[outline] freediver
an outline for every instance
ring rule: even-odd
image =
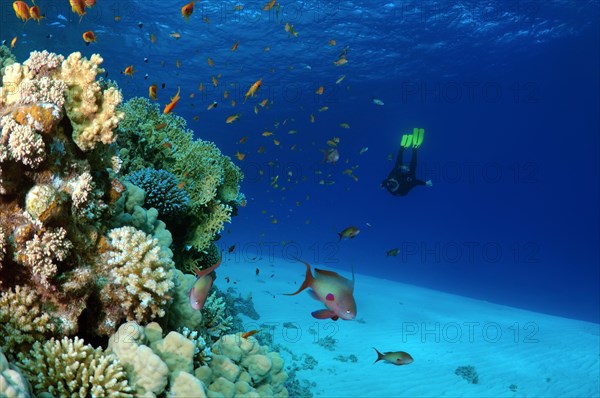
[[[424,129],[414,128],[412,134],[407,134],[402,136],[401,146],[398,153],[394,168],[390,172],[387,178],[381,182],[381,186],[387,189],[393,196],[404,196],[408,194],[410,190],[417,186],[423,186],[432,187],[432,180],[423,181],[416,178],[417,156],[417,151],[420,147],[423,141]],[[403,165],[402,162],[404,149],[412,147],[412,157],[409,166]]]

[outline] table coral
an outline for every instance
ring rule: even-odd
[[[119,362],[116,356],[105,354],[100,347],[95,349],[90,345],[84,345],[84,341],[76,337],[72,339],[65,337],[59,341],[52,339],[44,343],[36,342],[28,354],[20,354],[19,365],[32,385],[34,390],[38,394],[45,392],[61,397],[132,397],[132,389],[128,386],[127,376],[123,367]]]

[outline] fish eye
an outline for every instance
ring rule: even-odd
[[[346,310],[346,313],[349,314],[352,312],[350,310]]]

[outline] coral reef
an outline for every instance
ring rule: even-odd
[[[135,172],[125,177],[128,181],[144,190],[145,194],[145,206],[156,208],[161,216],[170,218],[182,215],[186,212],[189,200],[189,196],[184,189],[179,187],[179,183],[175,175],[165,170],[158,170],[150,168],[146,168]]]
[[[172,231],[183,231],[175,240],[176,245],[180,242],[182,246],[175,249],[177,267],[184,271],[201,266],[201,259],[226,223],[230,221],[235,209],[242,204],[244,197],[239,191],[239,184],[243,176],[240,169],[212,143],[194,138],[193,132],[187,129],[185,120],[178,116],[170,114],[165,115],[160,112],[158,106],[143,98],[133,98],[118,108],[126,115],[118,128],[119,135],[118,142],[120,146],[119,156],[123,161],[123,173],[130,173],[149,168],[166,171],[175,175],[176,179],[189,196],[189,201],[185,214],[170,221],[169,226],[173,225]],[[187,228],[180,228],[177,221],[185,218]]]
[[[14,290],[4,291],[0,296],[0,348],[10,356],[14,358],[13,353],[28,351],[35,342],[41,341],[54,335],[59,331],[58,320],[53,318],[44,310],[41,298],[35,291],[30,288],[22,286],[16,286]]]
[[[94,349],[91,345],[84,345],[83,340],[76,338],[71,340],[66,337],[59,341],[52,339],[44,343],[36,342],[28,355],[21,354],[19,366],[31,384],[36,394],[49,393],[58,397],[132,397],[132,389],[129,387],[124,369],[114,355],[107,355],[99,348]]]
[[[133,227],[122,227],[109,231],[108,238],[110,247],[103,255],[108,280],[100,292],[100,298],[105,307],[105,317],[100,327],[102,333],[112,332],[122,320],[134,320],[140,323],[145,323],[153,319],[164,317],[166,308],[171,302],[170,290],[174,287],[171,270],[173,266],[170,251],[163,251],[157,240],[152,238],[145,233]]]
[[[0,349],[0,397],[13,398],[13,397],[28,398],[31,396],[27,382],[25,378],[15,366],[9,364],[6,357],[2,354],[2,349]]]

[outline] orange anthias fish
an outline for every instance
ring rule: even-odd
[[[10,47],[11,49],[15,47],[17,40],[18,39],[16,35],[11,41]]]
[[[97,39],[93,31],[89,30],[82,34],[83,39],[86,44],[87,45],[88,45],[92,42],[96,42],[97,40]]]
[[[379,362],[377,361],[383,360],[394,365],[400,366],[403,365],[407,365],[413,362],[414,360],[411,355],[407,353],[402,351],[390,352],[380,353],[377,349],[373,348],[376,352],[378,356],[374,363]]]
[[[41,15],[41,11],[39,7],[39,6],[36,5],[29,8],[29,12],[31,19],[34,19],[39,24],[41,19],[45,17]]]
[[[13,2],[13,9],[17,17],[18,18],[25,22],[29,20],[31,18],[29,6],[23,1],[17,1]]]
[[[123,74],[127,75],[128,76],[133,77],[133,75],[136,71],[133,69],[133,65],[130,65],[124,69]]]
[[[231,48],[232,53],[233,52],[237,50],[239,45],[240,40],[237,40],[233,45]]]
[[[252,336],[260,332],[260,330],[252,330],[247,332],[246,332],[241,335],[242,338],[247,339],[247,338]]]
[[[262,84],[262,79],[258,79],[254,84],[253,83],[246,93],[244,102],[246,101],[248,97],[250,97],[255,96],[257,91],[260,87]]]
[[[211,288],[213,283],[213,279],[210,275],[221,263],[220,259],[216,264],[207,269],[203,270],[194,269],[197,277],[197,278],[189,292],[189,297],[190,303],[193,309],[197,310],[201,310],[205,303],[208,293]]]
[[[84,0],[85,4],[86,7],[89,8],[93,7],[96,3],[96,0]]]
[[[324,88],[325,87],[321,86],[314,92],[318,95],[322,95],[324,92]]]
[[[72,8],[72,12],[76,13],[81,17],[86,14],[85,8],[86,4],[85,4],[84,0],[69,0]]]
[[[178,91],[175,96],[171,98],[171,102],[165,106],[164,111],[163,109],[163,114],[169,114],[173,109],[176,105],[180,99],[180,87],[178,87]]]
[[[151,99],[155,101],[157,98],[157,84],[154,84],[150,85],[148,90],[149,96]]]
[[[194,0],[191,1],[191,2],[185,5],[181,8],[181,13],[185,20],[188,21],[194,10]]]
[[[238,151],[237,150],[235,155],[236,157],[239,161],[243,161],[246,155],[245,154]]]
[[[346,320],[353,320],[356,316],[356,303],[353,296],[354,286],[354,271],[352,280],[349,280],[332,271],[321,270],[315,268],[315,272],[316,278],[312,276],[310,265],[304,261],[298,260],[306,264],[306,274],[304,282],[296,292],[287,295],[295,295],[307,288],[311,288],[310,295],[317,300],[323,303],[328,308],[312,312],[312,316],[317,319],[329,319],[336,320],[340,318]]]
[[[263,8],[262,10],[264,11],[268,11],[272,9],[275,5],[277,1],[278,0],[270,0]]]
[[[226,123],[229,124],[230,124],[236,121],[240,118],[241,115],[239,114],[235,114],[226,118]]]

